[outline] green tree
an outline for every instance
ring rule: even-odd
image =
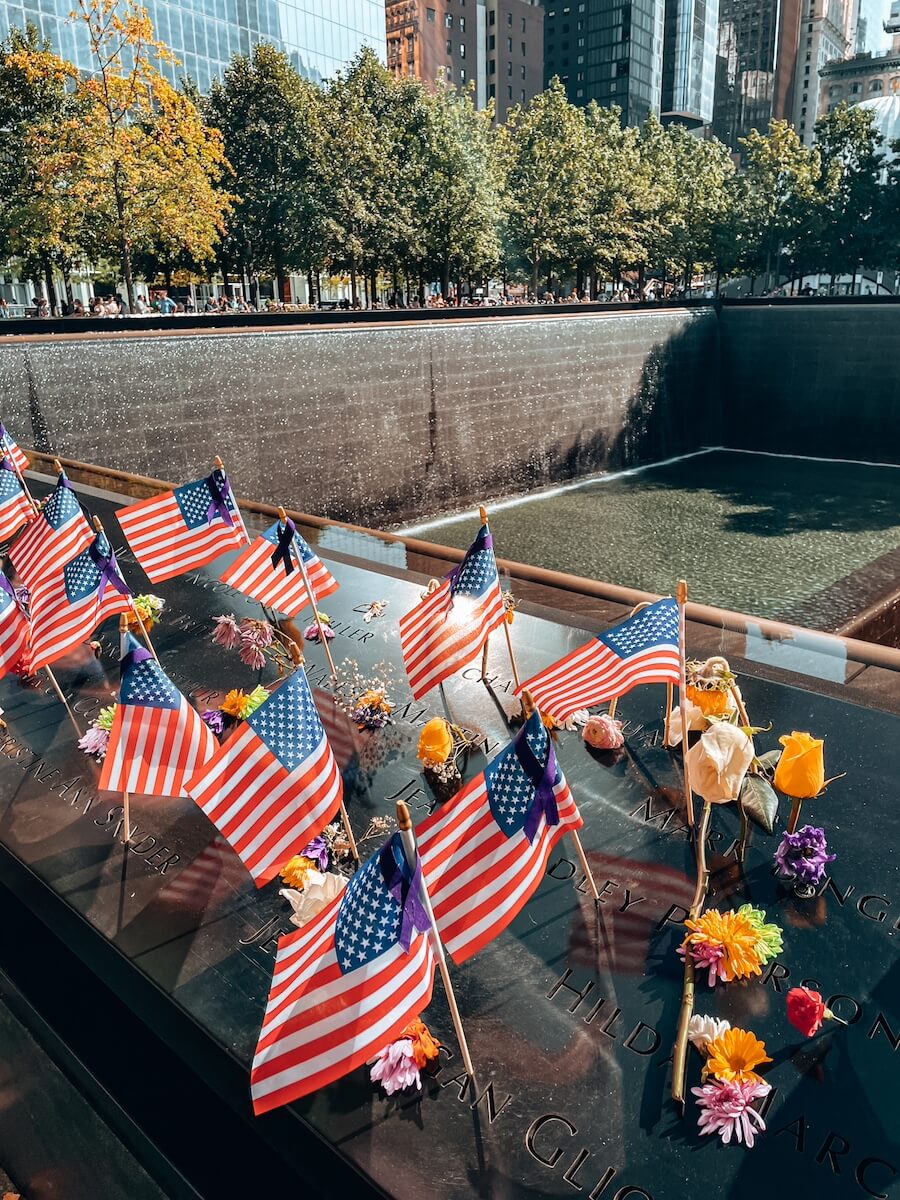
[[[506,174],[507,238],[510,251],[526,261],[530,269],[532,291],[537,297],[541,270],[545,265],[552,270],[554,263],[570,264],[587,242],[588,205],[587,198],[591,185],[586,119],[584,110],[569,103],[562,83],[555,77],[545,91],[534,97],[526,107],[513,109],[499,134]]]
[[[734,166],[727,148],[718,140],[706,140],[695,137],[682,126],[672,125],[667,131],[674,152],[675,204],[670,226],[670,254],[683,271],[684,289],[689,291],[695,268],[714,265],[716,256],[716,231],[730,209],[728,185],[734,173]]]
[[[238,199],[223,249],[224,269],[227,275],[229,262],[241,262],[251,278],[268,271],[276,277],[279,294],[283,294],[289,272],[303,269],[310,276],[321,264],[323,234],[322,209],[322,138],[323,100],[320,90],[302,78],[285,55],[267,43],[256,45],[250,56],[234,55],[221,80],[214,81],[204,107],[208,122],[222,132],[225,154],[233,171],[229,184]]]

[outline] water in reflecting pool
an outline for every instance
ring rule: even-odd
[[[540,492],[491,507],[491,524],[498,556],[659,593],[670,592],[677,577],[688,578],[693,600],[833,630],[893,582],[900,584],[900,467],[712,450],[664,464],[586,480],[571,488]],[[469,510],[405,527],[403,531],[436,542],[464,548],[473,536],[473,513]]]

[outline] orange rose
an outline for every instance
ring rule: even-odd
[[[825,784],[823,742],[808,733],[795,731],[788,735],[784,735],[778,739],[784,748],[775,771],[774,786],[784,794],[795,799],[810,799],[819,795]]]
[[[700,708],[704,715],[722,716],[731,710],[729,692],[716,689],[703,689],[688,685],[685,690],[686,697]]]

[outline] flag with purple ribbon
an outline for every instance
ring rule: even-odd
[[[254,540],[230,565],[220,577],[220,581],[288,617],[295,617],[309,604],[301,572],[297,566],[296,555],[301,555],[317,604],[337,590],[339,585],[306,541],[297,532],[293,521],[289,519],[284,526],[276,522]]]
[[[60,472],[56,486],[46,501],[37,517],[23,530],[10,549],[9,556],[21,581],[32,592],[40,580],[59,571],[94,540],[94,532],[86,519],[70,482],[64,472]]]
[[[247,537],[224,472],[216,468],[208,477],[143,500],[117,511],[117,518],[132,551],[151,582],[157,583],[203,566],[227,551],[247,544]]]
[[[540,883],[551,849],[563,834],[581,828],[582,819],[555,756],[552,740],[535,710],[514,739],[473,780],[418,827],[417,834],[424,875],[441,939],[456,963],[467,960],[510,924]]]
[[[29,460],[0,420],[0,453],[9,456],[20,472],[28,469],[30,465]]]
[[[10,582],[4,574],[0,571],[0,679],[19,665],[29,670],[28,657],[30,637],[30,621]]]
[[[59,571],[44,577],[37,583],[31,593],[32,646],[31,669],[35,671],[52,663],[87,640],[102,622],[131,609],[130,590],[119,572],[114,553],[104,533],[98,532],[92,543]]]
[[[188,792],[233,847],[259,887],[278,875],[279,870],[334,818],[342,797],[342,778],[311,695],[306,675],[301,668],[280,685],[196,773],[188,782]]]
[[[35,518],[35,510],[27,497],[17,474],[7,454],[0,461],[0,541],[8,541],[22,526]]]
[[[505,609],[494,556],[492,538],[487,525],[483,525],[462,561],[441,583],[399,621],[402,655],[413,695],[417,699],[477,657],[491,633],[505,621]]]
[[[257,1115],[316,1091],[367,1062],[395,1038],[430,1003],[435,963],[428,935],[428,919],[420,900],[419,864],[411,871],[405,857],[400,834],[396,834],[353,875],[343,892],[303,928],[280,939],[270,993],[252,1069],[250,1086]]]

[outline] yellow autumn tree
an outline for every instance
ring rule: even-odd
[[[99,256],[116,246],[131,309],[134,305],[132,262],[135,251],[163,247],[170,252],[184,251],[200,262],[210,258],[223,229],[232,198],[219,186],[228,167],[219,130],[207,127],[193,99],[173,87],[160,70],[160,65],[176,61],[166,46],[154,38],[152,24],[145,9],[132,0],[80,0],[73,17],[86,27],[93,65],[77,82],[78,115],[64,132],[69,148],[79,146],[82,162],[90,166],[73,181],[74,192],[83,209],[88,239]]]

